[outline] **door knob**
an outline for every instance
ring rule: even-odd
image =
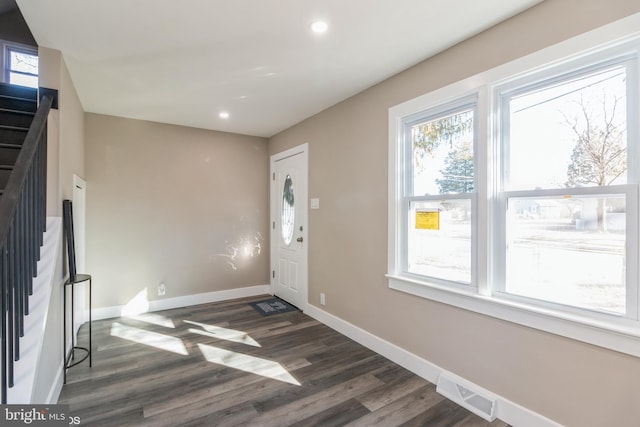
[[[300,237],[295,241],[299,242],[303,242],[303,237]]]

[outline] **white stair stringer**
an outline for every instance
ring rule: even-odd
[[[29,314],[24,319],[24,335],[20,340],[20,360],[14,364],[14,387],[8,388],[7,399],[8,404],[20,404],[41,403],[45,402],[32,402],[38,366],[42,357],[53,357],[53,355],[41,355],[44,340],[45,330],[53,288],[56,281],[56,269],[62,245],[62,219],[58,217],[48,217],[47,222],[47,230],[44,234],[44,242],[41,248],[41,258],[37,265],[37,275],[33,282],[33,294],[29,299]]]

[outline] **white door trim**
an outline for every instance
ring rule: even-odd
[[[74,174],[73,177],[73,189],[72,193],[73,213],[74,237],[77,273],[86,273],[86,182],[80,177]],[[88,293],[84,286],[78,286],[76,292],[77,292],[76,301],[81,301],[78,307],[74,308],[76,323],[73,327],[76,334],[80,326],[89,320],[89,308]]]
[[[308,208],[308,143],[305,143],[273,155],[270,158],[270,174],[269,178],[270,184],[270,265],[271,268],[270,277],[271,294],[275,294],[276,285],[274,275],[276,268],[279,237],[274,232],[277,209],[276,200],[280,200],[280,193],[273,178],[275,171],[275,166],[276,162],[299,154],[303,155],[304,172],[306,175],[304,192],[306,199],[302,201]],[[304,266],[304,270],[302,273],[303,283],[300,291],[302,295],[303,303],[298,308],[304,312],[306,308],[308,300],[308,249],[309,245],[308,220],[308,209],[302,223],[304,240],[305,243],[302,248],[302,255]]]
[[[74,174],[73,177],[73,197],[74,229],[76,252],[76,262],[78,273],[86,273],[86,199],[86,182],[80,177]],[[77,198],[81,196],[81,200]]]

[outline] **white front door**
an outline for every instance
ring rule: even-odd
[[[308,161],[306,143],[271,157],[271,244],[272,288],[275,295],[304,310],[306,305],[307,297],[307,256],[308,252],[307,229],[307,167]]]

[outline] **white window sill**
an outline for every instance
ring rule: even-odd
[[[469,288],[469,291],[450,288],[394,274],[387,274],[389,288],[477,313],[562,336],[638,357],[640,357],[640,322],[632,322],[628,324],[620,324],[571,313],[561,312],[547,308],[504,299],[494,296],[486,296],[477,294],[475,288]]]

